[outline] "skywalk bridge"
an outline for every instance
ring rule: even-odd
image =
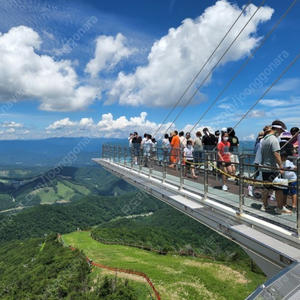
[[[279,287],[277,281],[282,282],[282,278],[294,278],[293,292],[300,300],[300,215],[299,211],[300,205],[300,159],[295,161],[298,169],[297,202],[297,212],[290,215],[278,214],[274,212],[266,212],[261,210],[262,202],[259,198],[262,187],[261,182],[250,178],[254,171],[254,166],[251,162],[254,154],[238,153],[240,163],[236,165],[238,177],[228,182],[229,191],[223,191],[218,172],[213,167],[213,154],[215,158],[215,152],[202,151],[202,162],[197,170],[198,179],[184,177],[182,161],[174,168],[168,167],[168,163],[160,161],[157,157],[161,157],[159,148],[155,157],[150,157],[148,167],[143,167],[142,163],[143,155],[138,156],[138,164],[136,164],[129,147],[117,145],[102,145],[102,158],[95,158],[94,161],[113,174],[162,201],[240,245],[244,250],[257,264],[270,279],[269,285],[279,293],[273,286]],[[281,283],[280,291],[286,295],[279,298],[260,298],[263,299],[291,299],[286,297],[291,291],[283,291]],[[249,197],[247,188],[249,184],[254,184],[254,197]],[[260,296],[266,292],[267,287],[260,287]],[[276,201],[269,201],[269,205],[276,205]]]

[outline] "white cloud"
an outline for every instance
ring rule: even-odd
[[[70,111],[83,109],[93,103],[99,92],[96,88],[88,86],[81,86],[76,73],[70,61],[66,60],[56,61],[49,56],[37,54],[36,51],[40,50],[41,40],[37,32],[32,29],[25,26],[13,27],[5,34],[0,34],[0,46],[1,50],[0,63],[0,101],[3,102],[9,101],[15,103],[25,99],[31,99],[41,101],[40,109],[50,111]]]
[[[255,134],[251,134],[247,136],[244,136],[242,139],[242,140],[247,141],[255,141],[256,139],[256,135]]]
[[[260,100],[259,104],[270,107],[285,106],[290,105],[290,101],[288,100],[269,99],[265,99],[267,100]]]
[[[156,107],[164,106],[167,107],[176,103],[186,88],[204,64],[217,45],[238,16],[241,11],[237,6],[231,4],[226,1],[218,1],[216,4],[206,9],[204,13],[198,18],[194,20],[190,19],[183,20],[182,25],[177,28],[171,28],[168,34],[154,44],[148,57],[148,65],[136,69],[135,73],[127,74],[120,72],[117,79],[108,93],[108,97],[107,104],[118,102],[124,105],[130,105],[135,106],[144,105]],[[237,40],[231,49],[222,60],[221,64],[231,61],[239,60],[249,54],[251,50],[258,44],[260,38],[255,36],[259,23],[269,20],[274,10],[268,7],[262,7],[254,17]],[[256,11],[256,6],[251,4],[232,30],[203,71],[194,86],[186,96],[187,100],[195,90],[195,89],[203,80],[250,17]],[[196,101],[202,101],[206,98],[199,92]]]
[[[283,79],[279,81],[279,83],[272,87],[272,92],[282,92],[293,91],[297,91],[298,93],[300,82],[300,78],[286,78],[288,79]]]
[[[1,123],[1,127],[16,128],[22,128],[23,126],[24,125],[20,123],[10,122],[7,121],[5,122],[2,124]]]
[[[119,32],[116,37],[108,36],[99,36],[96,40],[96,45],[95,58],[88,63],[86,67],[85,72],[90,73],[92,77],[96,77],[98,73],[104,70],[112,70],[123,58],[127,58],[137,50],[133,49],[130,49],[125,46],[126,38]]]
[[[9,134],[15,133],[15,129],[13,128],[8,128],[10,129],[6,130],[7,131],[4,133]]]
[[[46,129],[50,130],[48,129],[55,129],[53,130],[61,129],[67,127],[73,127],[77,125],[79,123],[75,122],[71,122],[69,118],[64,118],[64,119],[54,122],[55,123],[46,128]]]
[[[249,118],[261,118],[266,116],[266,112],[263,110],[253,110],[246,116]]]
[[[141,135],[146,132],[151,134],[155,134],[160,125],[153,122],[147,120],[147,112],[142,112],[139,116],[135,117],[131,117],[128,119],[124,116],[115,119],[111,113],[103,114],[100,121],[96,123],[90,118],[83,118],[79,121],[72,121],[68,118],[63,119],[55,122],[46,128],[46,130],[57,130],[64,131],[64,130],[70,134],[70,130],[73,130],[72,134],[75,136],[82,136],[82,130],[85,130],[87,135],[88,134],[95,137],[108,137],[123,138],[127,137],[130,132],[138,131]],[[172,123],[165,123],[159,131],[156,136],[159,138],[164,134],[171,124]],[[176,125],[172,125],[168,132],[174,130],[175,126]]]

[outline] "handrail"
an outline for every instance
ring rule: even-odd
[[[183,165],[183,152],[181,148],[173,149],[166,154],[166,150],[159,147],[157,147],[155,153],[150,150],[137,149],[132,147],[119,146],[113,145],[102,145],[102,158],[124,166],[133,170],[135,164],[138,164],[138,170],[139,174],[146,174],[150,177],[155,176],[154,171],[154,165],[162,166],[161,172],[162,176],[162,182],[165,182],[167,177],[168,163],[168,156],[173,156],[172,164],[177,168],[171,168],[174,170],[178,170],[179,180],[178,187],[180,191],[185,185],[184,171],[188,166],[189,162],[187,161]],[[237,180],[239,187],[238,195],[239,197],[239,205],[238,207],[239,213],[242,213],[245,205],[244,201],[245,195],[244,190],[245,184],[249,185],[259,185],[263,186],[268,185],[272,185],[272,182],[266,182],[252,177],[252,173],[256,173],[254,171],[263,167],[272,170],[280,171],[278,168],[257,165],[249,163],[244,163],[248,160],[253,161],[254,153],[239,153],[238,156],[239,162],[233,162],[232,164],[236,165],[238,170],[238,175],[233,175],[227,174],[218,168],[216,165],[217,160],[216,155],[216,151],[197,149],[199,157],[193,159],[198,161],[192,163],[193,167],[203,168],[204,184],[204,199],[207,199],[208,187],[208,179],[211,173],[210,168],[212,167],[216,172],[216,179],[218,179],[218,173],[220,173]],[[297,236],[300,237],[300,160],[298,157],[297,162],[297,202],[296,225]],[[142,163],[146,163],[149,168],[148,169],[142,168]]]

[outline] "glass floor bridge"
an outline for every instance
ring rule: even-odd
[[[264,189],[261,181],[252,178],[256,168],[253,164],[253,154],[243,153],[237,153],[240,162],[236,164],[236,176],[230,178],[227,185],[229,187],[228,191],[223,191],[220,179],[220,171],[215,165],[216,152],[201,151],[201,161],[195,165],[196,180],[188,173],[185,178],[185,166],[179,149],[178,152],[178,163],[173,167],[169,167],[169,162],[165,158],[161,149],[147,157],[147,166],[145,167],[145,157],[143,153],[134,153],[133,149],[125,146],[117,145],[102,145],[102,157],[92,159],[108,171],[194,219],[240,245],[272,281],[270,285],[275,293],[282,293],[282,298],[259,298],[261,294],[266,292],[267,286],[261,287],[259,292],[250,299],[292,299],[286,297],[292,292],[283,290],[283,285],[273,284],[277,280],[282,280],[282,276],[287,276],[287,272],[293,275],[297,283],[293,290],[293,295],[298,294],[296,299],[300,299],[300,173],[300,159],[294,161],[298,168],[297,203],[297,212],[289,215],[278,214],[274,211],[266,212],[261,210],[262,204],[261,195]],[[270,199],[269,204],[276,207],[276,202]],[[249,196],[249,184],[252,188],[252,196]],[[288,198],[288,205],[292,200]],[[278,287],[279,291],[273,287]]]

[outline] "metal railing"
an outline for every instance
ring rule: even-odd
[[[187,161],[184,162],[182,149],[177,149],[169,150],[158,147],[155,151],[125,146],[102,144],[102,158],[106,160],[125,167],[129,169],[135,169],[141,174],[146,174],[149,178],[154,177],[159,178],[163,184],[164,182],[176,179],[175,178],[169,176],[172,170],[172,174],[176,173],[176,178],[177,181],[173,183],[178,185],[178,189],[187,189],[192,188],[191,183],[192,183],[194,190],[201,186],[203,189],[203,199],[206,200],[210,191],[209,179],[218,180],[223,171],[218,168],[217,151],[202,150],[198,150],[198,157],[194,157],[194,161],[190,167],[198,171],[199,180],[193,181],[186,178],[187,169],[189,168]],[[259,186],[262,190],[264,185],[272,183],[256,179],[255,172],[261,167],[254,164],[254,154],[242,152],[243,153],[236,153],[239,163],[231,163],[236,166],[237,174],[232,175],[226,174],[227,177],[230,177],[238,183],[238,213],[243,213],[245,209],[245,189],[248,185]],[[296,231],[299,238],[300,236],[300,159],[296,157],[291,157],[294,163],[297,167],[297,211],[294,215],[292,223],[295,218],[294,227]],[[169,160],[172,156],[172,161]]]

